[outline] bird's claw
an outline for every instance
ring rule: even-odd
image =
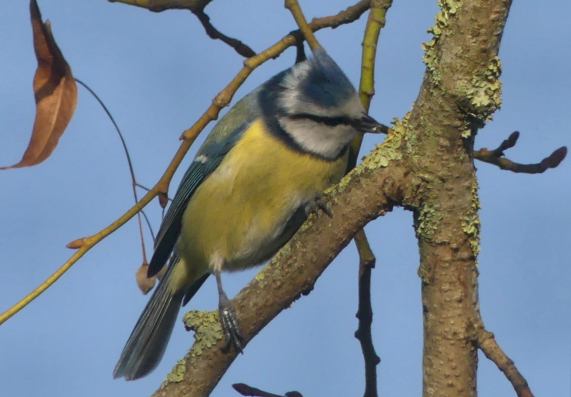
[[[317,214],[320,209],[322,211],[330,217],[333,216],[330,204],[325,198],[324,194],[320,194],[313,199],[313,200],[306,204],[305,209],[306,217],[313,213]]]
[[[220,304],[219,313],[220,322],[226,341],[223,351],[228,351],[232,347],[238,352],[243,353],[243,342],[244,340],[241,334],[239,326],[231,303],[228,301]]]

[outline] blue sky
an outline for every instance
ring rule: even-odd
[[[223,44],[207,39],[199,24],[187,11],[157,13],[104,1],[40,0],[43,16],[51,20],[55,35],[76,76],[91,85],[109,106],[127,138],[140,183],[153,185],[179,145],[178,134],[193,123],[241,66],[242,60]],[[482,208],[482,251],[479,259],[481,308],[487,325],[526,376],[537,396],[570,396],[571,352],[571,280],[570,227],[570,161],[543,175],[516,175],[478,163]],[[0,327],[0,382],[6,395],[93,396],[105,395],[138,396],[151,394],[192,342],[192,335],[177,327],[161,366],[151,376],[135,382],[113,381],[111,373],[122,347],[147,299],[135,288],[134,273],[141,261],[135,221],[129,223],[94,249],[38,300]],[[78,109],[53,157],[38,167],[0,172],[0,310],[6,309],[42,281],[71,254],[65,243],[103,228],[132,204],[126,163],[110,123],[92,97],[80,88]],[[361,395],[363,372],[359,346],[353,336],[355,328],[357,259],[351,244],[320,278],[313,292],[277,318],[247,347],[214,391],[213,396],[235,396],[230,384],[242,381],[280,394],[295,388],[309,397]],[[570,2],[558,0],[539,5],[530,1],[514,2],[501,47],[505,105],[478,135],[477,146],[493,147],[515,129],[522,132],[519,145],[508,153],[515,161],[537,161],[560,145],[569,145],[569,95],[571,91]],[[379,262],[373,276],[374,339],[383,361],[379,368],[379,388],[382,396],[419,396],[421,388],[422,327],[417,252],[410,213],[397,210],[367,226]],[[370,113],[385,123],[409,110],[418,92],[424,69],[421,46],[434,20],[436,1],[395,1],[382,36],[378,58],[377,91]],[[35,68],[27,1],[4,0],[0,9],[0,46],[3,60],[0,64],[0,165],[16,163],[27,144],[35,112],[31,84]],[[238,36],[259,52],[295,27],[280,1],[216,1],[207,9],[215,25],[226,33]],[[358,82],[363,19],[353,25],[318,33],[320,40],[354,83]],[[511,396],[514,391],[499,371],[482,356],[479,375],[481,396]],[[294,49],[258,68],[238,93],[240,97],[294,61]],[[332,14],[348,4],[341,1],[301,1],[308,16]],[[188,307],[209,310],[216,308],[215,285],[209,281]],[[232,295],[241,290],[256,270],[225,276],[225,284]],[[155,225],[161,220],[157,203],[148,208]],[[365,143],[368,151],[380,137],[369,137]]]

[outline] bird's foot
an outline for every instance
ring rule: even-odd
[[[322,211],[330,217],[332,217],[332,212],[330,204],[322,193],[320,193],[312,200],[306,204],[305,209],[306,217],[313,213],[317,214],[320,209]]]
[[[226,297],[220,299],[219,308],[219,317],[221,326],[225,337],[226,343],[222,351],[227,351],[232,347],[238,352],[243,353],[243,342],[244,340],[241,334],[240,330],[232,304]]]

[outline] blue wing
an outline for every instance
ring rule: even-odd
[[[182,216],[189,200],[197,188],[218,166],[251,122],[260,116],[258,97],[261,87],[248,95],[238,102],[217,124],[209,135],[193,161],[185,173],[159,230],[155,243],[155,250],[148,269],[148,277],[156,275],[167,261],[177,241],[182,225]]]

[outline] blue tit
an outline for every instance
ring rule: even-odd
[[[124,377],[128,380],[140,378],[154,369],[163,355],[180,307],[190,300],[210,274],[214,274],[218,288],[220,320],[227,342],[241,351],[242,340],[232,306],[222,287],[221,272],[244,269],[265,262],[288,241],[306,218],[306,210],[326,188],[339,181],[347,171],[350,144],[357,133],[383,131],[383,127],[366,113],[353,86],[339,67],[323,49],[317,49],[311,59],[305,60],[278,74],[239,101],[214,127],[184,175],[160,228],[148,273],[155,276],[168,261],[167,270],[135,326],[124,348],[114,371],[114,377]]]

